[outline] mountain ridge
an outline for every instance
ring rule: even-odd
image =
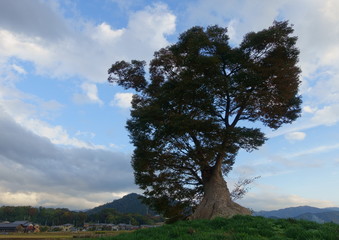
[[[314,213],[306,213],[296,217],[296,219],[300,219],[312,221],[319,223],[333,222],[334,223],[339,224],[339,211],[334,211],[330,212]]]
[[[267,217],[289,218],[297,217],[298,216],[305,213],[318,213],[334,211],[339,211],[339,208],[334,207],[326,208],[320,208],[309,206],[298,206],[296,207],[290,207],[276,210],[266,211],[257,211],[255,215]]]
[[[134,213],[142,215],[154,215],[156,214],[152,211],[148,209],[150,208],[141,201],[142,195],[140,195],[136,193],[131,193],[126,195],[119,199],[116,199],[111,202],[95,207],[86,211],[89,214],[94,214],[108,208],[110,209],[114,209],[118,212],[125,214],[132,213]]]
[[[269,211],[259,211],[254,213],[253,215],[256,216],[262,216],[268,218],[287,218],[300,219],[312,221],[320,223],[331,222],[333,222],[339,224],[339,208],[335,207],[323,208],[319,208],[308,206],[301,206],[297,207],[293,207],[275,210]]]

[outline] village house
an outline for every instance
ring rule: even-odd
[[[106,230],[110,231],[127,230],[135,230],[143,228],[149,228],[156,227],[159,225],[147,225],[133,226],[135,225],[121,223],[116,225],[115,224],[99,223],[85,223],[84,226],[84,230],[87,231],[97,231]]]
[[[39,225],[35,225],[27,221],[17,221],[13,222],[6,222],[0,223],[0,232],[39,232]]]
[[[103,230],[114,231],[120,230],[118,225],[113,224],[101,223],[85,223],[84,226],[84,230],[89,231],[99,231]]]
[[[73,230],[74,226],[73,224],[62,224],[64,225],[51,226],[51,231],[59,231],[68,232]]]

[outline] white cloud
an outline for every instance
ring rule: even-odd
[[[73,95],[73,99],[76,103],[80,104],[89,103],[96,103],[100,105],[103,105],[103,101],[99,98],[98,94],[98,90],[96,84],[88,83],[83,83],[81,86],[81,88],[83,92],[82,94],[78,94],[78,93]]]
[[[48,48],[43,40],[39,38],[26,36],[22,34],[18,33],[11,32],[0,28],[0,54],[5,57],[17,57],[23,60],[32,61],[37,65],[43,67],[45,67],[52,64],[53,59],[51,59],[52,55],[51,51]]]
[[[113,143],[110,143],[109,146],[110,148],[114,149],[118,149],[121,148],[117,145]]]
[[[86,94],[86,95],[90,101],[96,102],[100,104],[102,104],[102,101],[99,99],[98,94],[97,86],[95,84],[83,83],[81,86],[81,87],[84,91]]]
[[[113,30],[109,24],[104,22],[102,23],[96,27],[95,26],[94,32],[90,36],[93,40],[97,41],[103,44],[112,44],[114,43],[116,39],[121,38],[125,31],[125,29],[123,29]],[[90,30],[92,30],[93,31],[92,27]]]
[[[303,132],[290,132],[292,133],[287,133],[285,136],[286,139],[291,141],[296,140],[301,141],[299,140],[304,140],[306,136],[307,135]]]
[[[308,113],[313,113],[318,109],[315,109],[310,106],[304,106],[303,108],[303,112]]]
[[[110,103],[111,106],[117,106],[121,108],[129,108],[131,107],[131,103],[133,95],[133,93],[116,93],[113,100]]]
[[[22,121],[18,121],[21,125],[25,126],[25,128],[31,131],[40,136],[48,138],[52,143],[57,144],[75,147],[93,149],[105,149],[106,147],[102,145],[97,145],[89,143],[91,142],[86,142],[74,137],[71,137],[63,127],[59,125],[55,126],[51,126],[51,125],[47,123],[37,119],[26,119]]]
[[[131,192],[118,192],[114,193],[110,192],[86,193],[86,196],[82,195],[74,195],[66,194],[59,192],[28,192],[30,191],[12,192],[8,191],[0,187],[0,191],[3,193],[0,196],[0,203],[4,205],[17,206],[26,206],[28,205],[37,207],[40,206],[56,208],[62,207],[64,208],[68,208],[72,210],[83,210],[93,208],[111,201],[115,199],[121,198]]]
[[[10,65],[12,66],[12,67],[17,73],[22,74],[27,74],[26,70],[22,67],[15,64]]]
[[[118,29],[114,29],[106,22],[96,25],[87,22],[81,23],[69,22],[72,24],[78,24],[73,29],[81,29],[55,39],[48,38],[43,34],[38,36],[29,34],[19,28],[8,26],[8,28],[0,28],[0,55],[7,57],[14,56],[22,60],[29,61],[35,65],[36,73],[61,78],[68,78],[74,76],[79,76],[87,81],[81,88],[86,88],[86,84],[90,82],[107,82],[107,70],[111,64],[115,61],[123,59],[142,59],[149,60],[157,49],[168,45],[165,35],[174,33],[175,29],[175,17],[164,4],[155,4],[147,7],[143,10],[131,13],[127,28]],[[35,8],[39,9],[38,5],[36,1],[31,2],[29,1],[24,4],[30,4]],[[44,16],[42,22],[48,22],[48,16]],[[57,13],[53,14],[62,21],[62,17]],[[19,4],[13,4],[13,8],[19,9]],[[56,24],[56,27],[62,28],[60,24]],[[93,100],[98,100],[89,96]]]
[[[333,145],[325,145],[316,147],[311,149],[305,150],[298,152],[287,155],[286,157],[290,158],[303,156],[306,155],[312,155],[321,153],[326,152],[333,150],[339,149],[339,144],[335,144]]]
[[[25,205],[31,205],[36,206],[38,205],[37,198],[37,193],[25,192],[18,192],[14,193],[7,191],[7,192],[3,189],[2,188],[2,193],[0,197],[0,202],[4,205],[16,206]]]
[[[336,124],[339,120],[339,104],[335,104],[327,106],[326,106],[321,109],[317,110],[311,120],[314,124],[320,125],[324,125],[329,126]]]
[[[131,16],[130,21],[128,27],[136,40],[142,41],[144,43],[149,42],[147,43],[158,48],[166,46],[168,42],[165,37],[166,35],[173,34],[175,30],[176,24],[175,26],[176,17],[168,9],[167,5],[163,4],[155,4],[152,6],[147,6],[144,10],[137,12]]]
[[[2,83],[0,77],[0,111],[1,115],[5,115],[9,118],[14,119],[16,123],[40,136],[48,138],[52,143],[77,147],[93,149],[104,149],[105,147],[101,145],[97,145],[86,142],[74,137],[71,137],[63,127],[59,125],[54,126],[41,119],[50,119],[59,114],[59,112],[64,106],[55,100],[45,101],[33,95],[23,93],[10,84]]]

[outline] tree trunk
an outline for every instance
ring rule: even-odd
[[[190,217],[191,220],[198,219],[212,219],[216,217],[224,217],[229,218],[235,215],[251,215],[251,211],[249,209],[245,208],[234,202],[231,199],[229,190],[228,190],[226,182],[222,176],[220,168],[210,170],[211,171],[206,182],[204,184],[204,196],[201,202],[198,206],[195,211]]]

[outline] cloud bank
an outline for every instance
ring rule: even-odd
[[[39,136],[19,125],[4,112],[0,111],[0,159],[1,165],[0,174],[1,192],[5,194],[0,197],[0,203],[13,205],[22,203],[36,205],[45,205],[46,196],[49,196],[50,205],[58,206],[63,205],[72,209],[82,209],[98,205],[98,201],[94,199],[90,200],[87,196],[105,193],[107,202],[112,199],[112,193],[121,193],[137,191],[137,187],[133,184],[133,175],[130,163],[130,156],[126,154],[97,149],[80,148],[70,147],[65,148],[54,144],[47,138]]]

